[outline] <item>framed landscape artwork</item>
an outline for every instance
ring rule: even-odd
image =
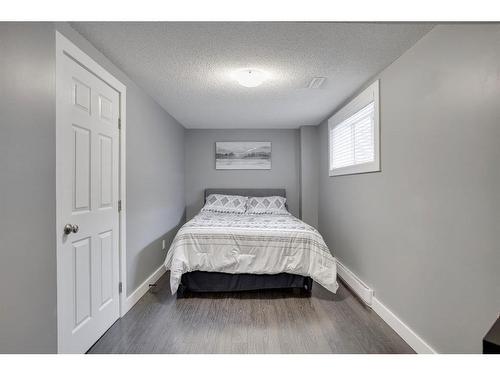
[[[215,157],[216,163],[216,169],[235,169],[262,170],[271,169],[271,142],[251,142],[216,142],[216,153]]]

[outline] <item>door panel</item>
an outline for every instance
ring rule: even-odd
[[[100,169],[99,180],[100,192],[100,196],[99,208],[112,208],[113,176],[113,140],[109,137],[101,134],[99,135],[100,157],[99,163]]]
[[[106,270],[112,269],[113,259],[113,254],[112,231],[108,231],[103,233],[99,234],[99,254],[100,266],[99,273],[101,287],[100,294],[100,300],[99,309],[102,309],[106,304],[112,300],[112,295],[113,281],[112,274]]]
[[[74,331],[79,329],[87,323],[91,315],[91,263],[91,249],[90,238],[87,237],[73,243],[74,257],[73,255],[74,262],[73,266],[75,271],[74,278],[74,293],[76,303],[74,309]]]
[[[107,122],[112,124],[113,122],[113,105],[111,100],[102,95],[99,95],[99,115],[100,119]]]
[[[64,227],[66,223],[79,228],[65,235],[62,228],[58,228],[58,274],[59,352],[83,353],[119,318],[119,256],[118,169],[119,131],[118,127],[119,109],[119,93],[65,54],[62,59],[62,68],[58,72],[58,133],[63,142],[58,142],[57,163],[61,176],[58,186],[58,209]]]
[[[91,168],[91,140],[90,142],[91,135],[90,130],[77,126],[73,124],[74,142],[72,157],[74,161],[73,166],[73,182],[72,186],[73,196],[73,211],[90,211],[90,186],[91,178],[90,174]]]
[[[90,87],[73,77],[74,93],[74,104],[82,110],[90,114],[91,92]]]

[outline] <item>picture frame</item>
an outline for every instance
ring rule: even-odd
[[[272,143],[269,141],[224,141],[215,143],[215,166],[217,170],[271,170]]]

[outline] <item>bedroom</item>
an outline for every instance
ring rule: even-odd
[[[1,262],[0,353],[214,353],[306,354],[489,353],[498,347],[500,300],[500,125],[500,23],[440,22],[428,19],[417,22],[138,22],[120,21],[0,22],[0,84]]]

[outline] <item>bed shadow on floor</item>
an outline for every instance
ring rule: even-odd
[[[157,285],[150,289],[150,293],[154,295],[158,302],[165,300],[174,298],[179,301],[186,300],[200,299],[209,300],[235,299],[242,300],[264,300],[287,299],[303,299],[305,300],[313,298],[326,301],[343,301],[349,294],[344,293],[342,287],[338,289],[337,293],[334,294],[315,282],[314,281],[312,291],[309,293],[302,289],[296,288],[273,289],[230,292],[194,292],[187,290],[183,292],[183,296],[179,298],[175,295],[171,296],[169,279],[168,275],[164,275],[158,282]]]

